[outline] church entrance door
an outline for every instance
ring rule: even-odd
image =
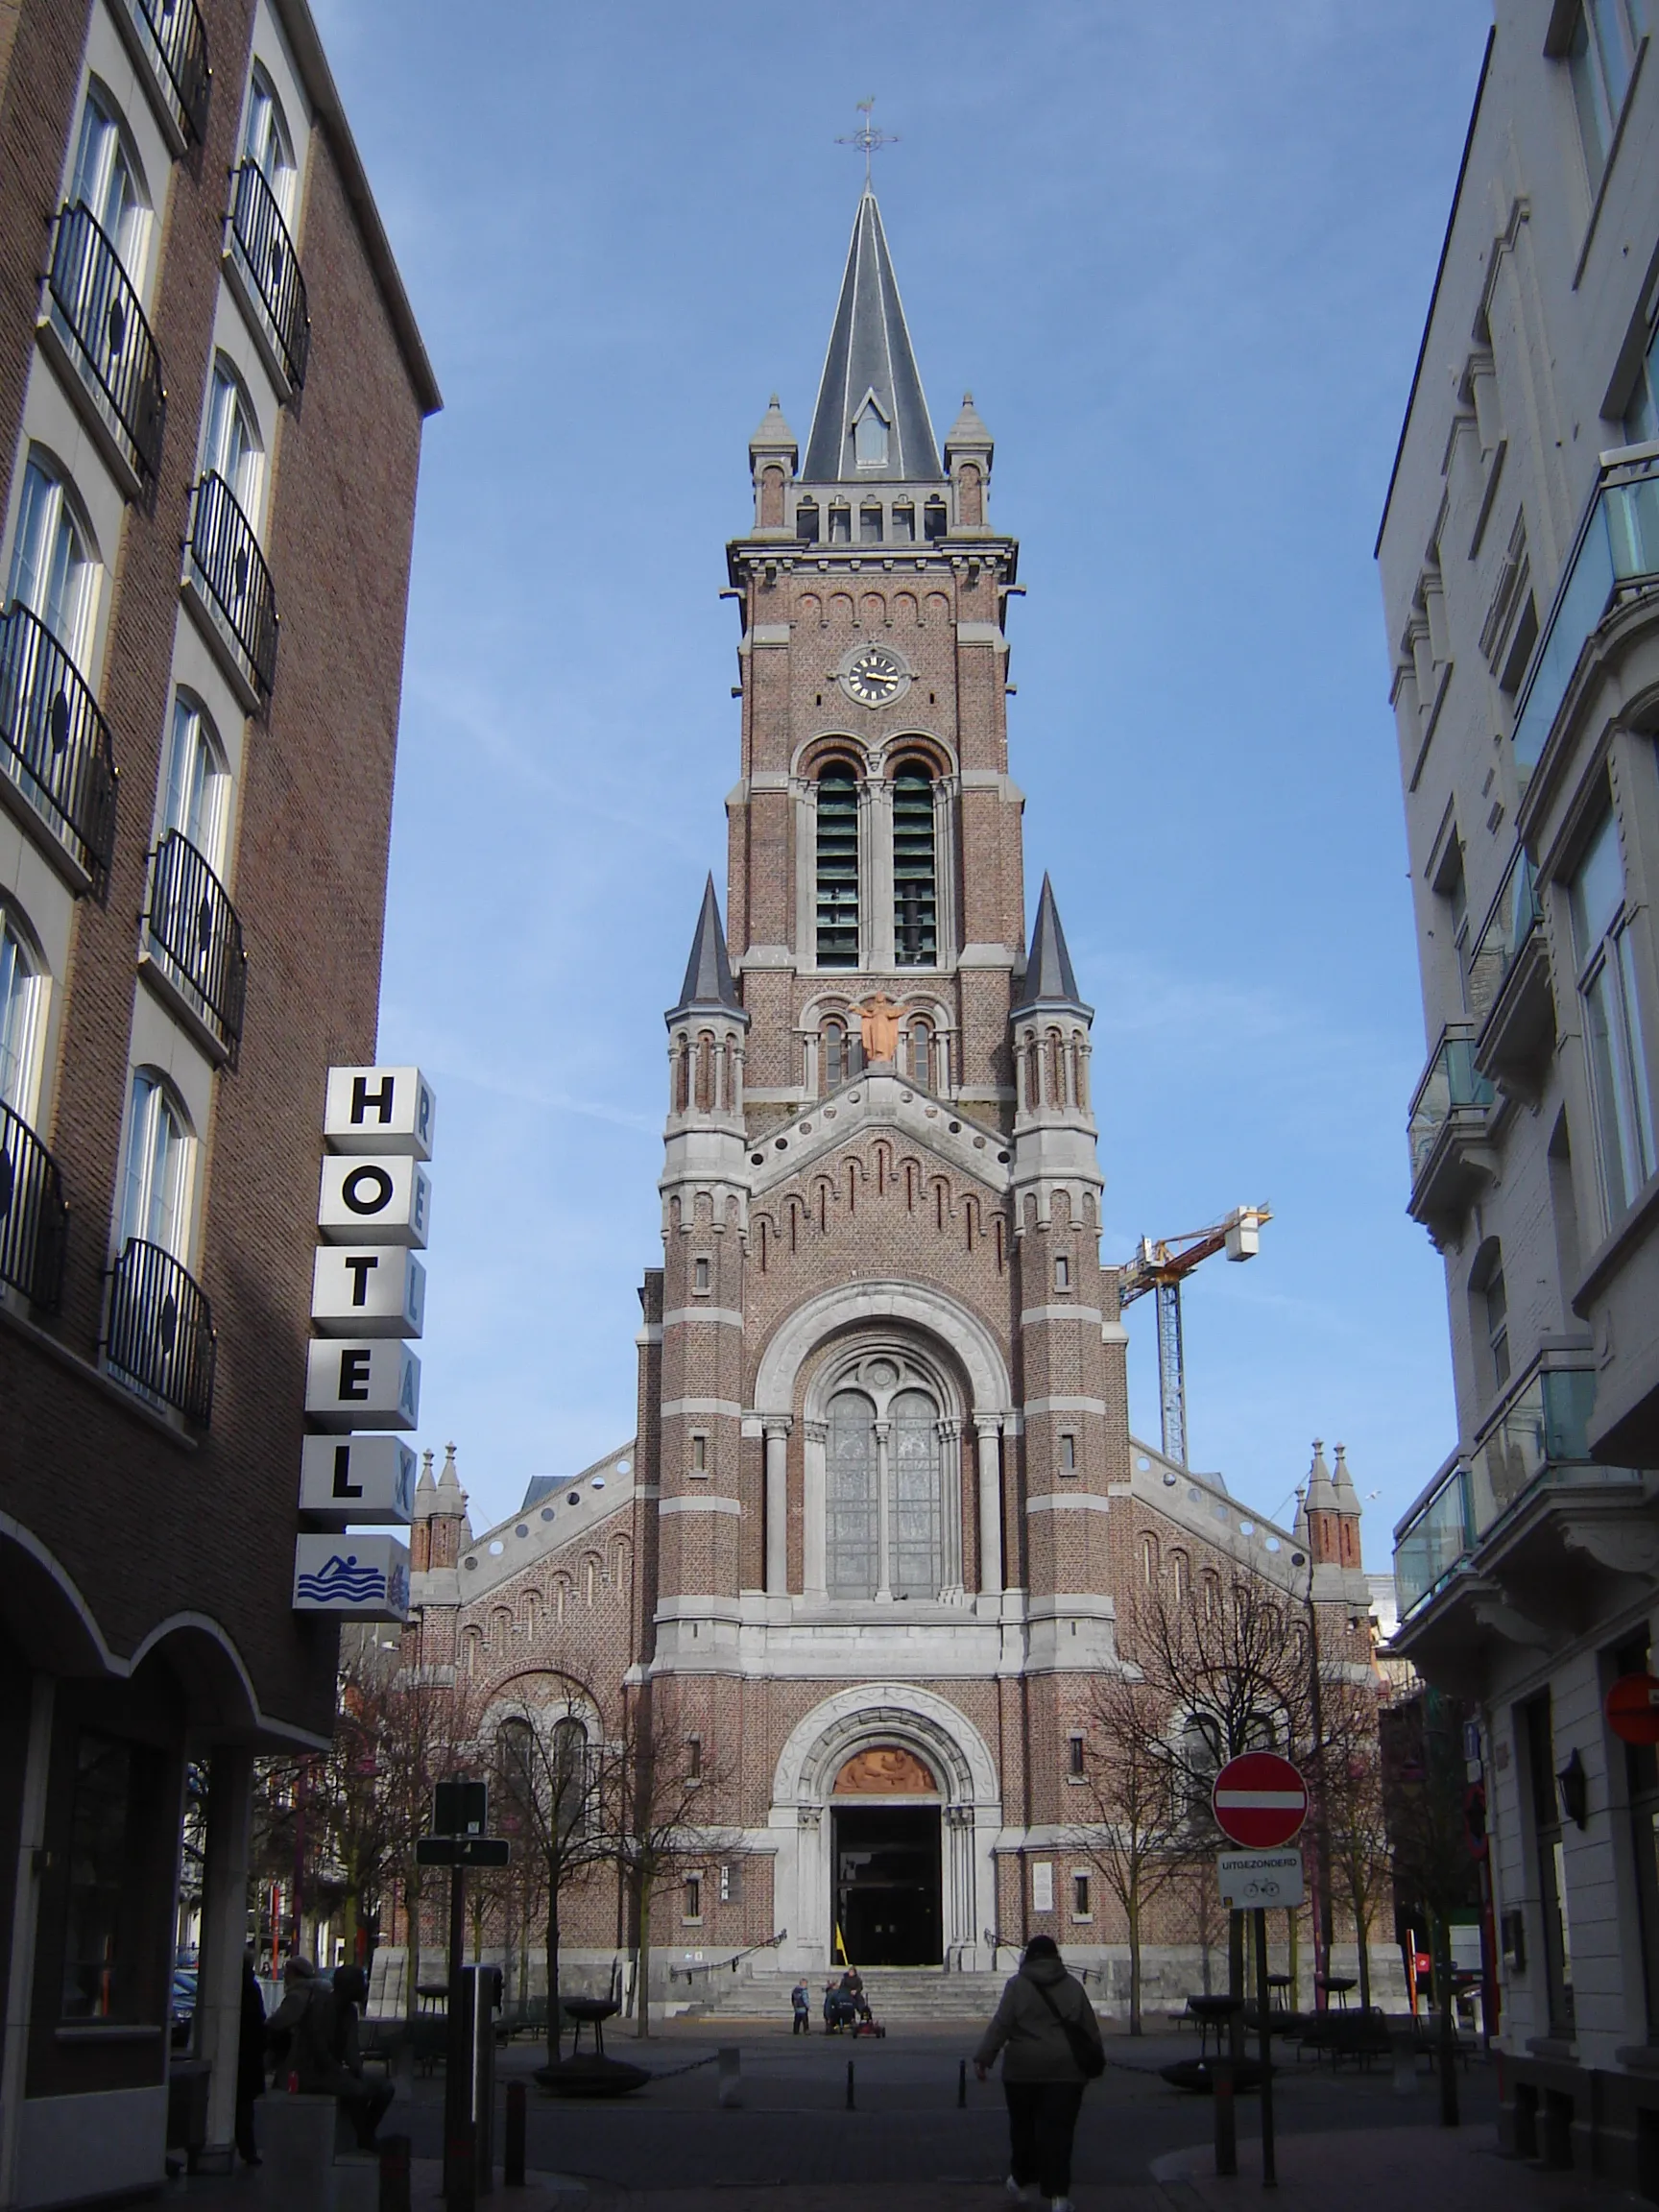
[[[939,1965],[943,1957],[941,1896],[941,1816],[939,1805],[869,1804],[858,1806],[842,1803],[833,1807],[833,1910],[849,1963],[859,1965]]]

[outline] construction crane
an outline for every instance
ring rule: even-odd
[[[1138,1253],[1119,1271],[1119,1306],[1124,1307],[1149,1291],[1155,1290],[1163,1455],[1185,1468],[1188,1463],[1180,1284],[1204,1261],[1224,1249],[1229,1262],[1243,1262],[1257,1255],[1261,1226],[1272,1217],[1269,1207],[1262,1205],[1237,1207],[1224,1220],[1207,1229],[1158,1240],[1142,1238]]]

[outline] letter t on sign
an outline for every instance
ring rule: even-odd
[[[367,1277],[370,1272],[378,1268],[378,1258],[371,1255],[347,1255],[344,1260],[344,1266],[353,1277],[352,1307],[361,1308],[367,1304]]]

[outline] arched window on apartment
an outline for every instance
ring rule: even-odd
[[[12,909],[0,903],[0,1101],[25,1122],[32,1122],[36,1111],[49,984],[45,965],[32,937]]]

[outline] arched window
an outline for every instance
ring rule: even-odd
[[[842,1390],[830,1400],[827,1455],[827,1521],[828,1588],[831,1597],[867,1598],[876,1596],[879,1510],[874,1405],[859,1393]]]
[[[27,1123],[32,1121],[36,1113],[46,1001],[47,982],[43,965],[14,914],[0,905],[0,1100]]]
[[[150,210],[135,158],[122,130],[115,105],[100,85],[88,89],[69,197],[72,204],[84,204],[100,227],[133,284],[141,282]]]
[[[1156,1588],[1159,1578],[1159,1549],[1156,1537],[1148,1533],[1142,1537],[1142,1567],[1143,1583],[1149,1589]]]
[[[120,1243],[135,1238],[160,1247],[181,1262],[187,1262],[195,1142],[181,1104],[163,1078],[154,1070],[138,1070],[133,1078],[120,1228]]]
[[[933,782],[926,768],[913,764],[900,768],[893,784],[894,927],[897,964],[901,967],[933,967],[937,962],[936,894],[936,854]]]
[[[482,1643],[482,1632],[476,1628],[469,1627],[463,1633],[463,1651],[465,1671],[469,1676],[474,1676],[479,1672]]]
[[[827,768],[818,780],[816,845],[817,960],[819,968],[851,969],[859,965],[858,794],[852,770],[837,763]]]
[[[96,564],[63,482],[42,458],[33,454],[25,468],[8,596],[26,607],[48,630],[78,668],[83,664],[90,636]]]
[[[1184,1605],[1188,1598],[1190,1586],[1190,1567],[1187,1553],[1178,1550],[1172,1552],[1170,1562],[1172,1594],[1176,1606]]]
[[[910,1079],[920,1090],[930,1091],[934,1089],[933,1072],[934,1043],[931,1025],[924,1017],[911,1020],[908,1030],[908,1065]]]
[[[890,1410],[890,1472],[892,1544],[891,1584],[895,1596],[937,1598],[942,1577],[942,1470],[937,1407],[925,1393],[907,1389],[894,1398]]]
[[[861,469],[881,469],[887,466],[889,455],[889,427],[872,392],[865,398],[854,421],[854,429],[855,465]]]
[[[830,1401],[827,1448],[827,1551],[829,1594],[844,1598],[937,1598],[944,1577],[944,1487],[938,1407],[927,1392],[904,1387],[888,1399],[879,1421],[875,1403],[863,1390],[841,1389]],[[899,1378],[892,1363],[876,1362],[877,1370],[885,1364],[888,1386]]]
[[[555,1623],[561,1624],[565,1622],[571,1592],[571,1583],[567,1576],[562,1575],[555,1577],[552,1593],[552,1607]]]
[[[252,528],[258,528],[263,455],[252,404],[242,383],[222,355],[214,362],[205,413],[203,446],[203,473],[217,472],[227,484]]]
[[[1220,1588],[1218,1575],[1214,1571],[1207,1571],[1202,1576],[1202,1614],[1206,1623],[1213,1623],[1218,1618],[1220,1611]]]
[[[228,812],[229,779],[224,755],[201,706],[183,693],[177,696],[168,768],[163,829],[183,836],[216,872],[222,870]]]
[[[1481,1372],[1482,1396],[1489,1398],[1504,1387],[1511,1370],[1506,1291],[1500,1240],[1493,1237],[1480,1245],[1470,1273],[1470,1302],[1472,1333]]]
[[[848,1079],[852,1071],[849,1061],[847,1023],[840,1019],[832,1017],[824,1022],[820,1037],[820,1052],[823,1093],[828,1095]]]
[[[256,63],[252,75],[244,150],[245,157],[258,168],[276,202],[285,224],[292,226],[297,169],[292,137],[278,98],[265,70]]]
[[[595,1603],[600,1584],[600,1565],[598,1559],[590,1555],[583,1561],[583,1575],[585,1601],[590,1607]]]

